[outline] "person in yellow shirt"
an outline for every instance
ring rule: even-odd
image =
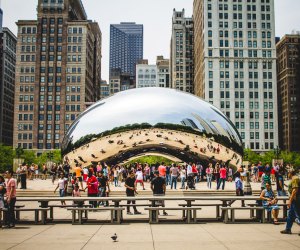
[[[83,183],[82,172],[82,168],[81,164],[76,164],[76,168],[75,166],[74,171],[76,175],[76,182],[77,180],[80,184],[82,190],[83,188]]]

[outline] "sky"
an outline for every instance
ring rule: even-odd
[[[170,49],[170,44],[173,9],[180,10],[184,8],[186,12],[186,16],[192,16],[193,0],[82,0],[86,10],[89,19],[99,22],[102,33],[102,79],[108,80],[109,70],[109,32],[110,24],[114,24],[122,22],[134,22],[144,25],[144,59],[148,59],[150,64],[155,64],[157,55],[162,55],[169,59]],[[275,0],[276,28],[276,36],[280,37],[295,30],[300,31],[300,17],[299,13],[300,5],[300,0]],[[16,35],[17,31],[17,27],[15,23],[18,20],[36,19],[36,9],[38,0],[2,0],[1,6],[4,12],[3,26],[11,29]]]

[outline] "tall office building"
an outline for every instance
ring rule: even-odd
[[[16,56],[16,49],[17,39],[13,33],[7,28],[0,27],[0,143],[12,146],[13,144],[13,129],[14,107],[15,76]]]
[[[136,70],[136,65],[139,60],[143,59],[143,25],[138,24],[130,22],[123,22],[119,24],[114,24],[110,25],[110,75],[112,70],[117,69],[121,69],[121,73],[129,74],[134,80],[135,76]]]
[[[283,37],[277,45],[277,74],[278,88],[279,124],[279,130],[280,148],[284,150],[300,152],[300,101],[299,103],[300,97],[300,34],[294,35],[287,35]]]
[[[157,85],[158,87],[171,88],[170,83],[170,60],[168,59],[166,59],[162,56],[157,56],[156,64],[157,66]]]
[[[274,9],[274,0],[264,0],[258,1],[252,0],[244,1],[232,0],[228,1],[194,0],[194,28],[195,86],[195,94],[207,100],[219,108],[233,121],[240,133],[245,147],[260,152],[271,150],[278,146],[277,86],[276,75],[276,55]]]
[[[0,9],[0,30],[2,28],[3,24],[3,12],[1,8]]]
[[[15,101],[14,132],[14,147],[21,147],[25,149],[35,149],[39,153],[47,150],[59,148],[66,131],[79,114],[89,105],[100,98],[101,64],[101,32],[98,24],[88,20],[81,0],[39,0],[37,10],[37,20],[21,20],[17,22],[18,28],[17,63]]]
[[[171,51],[170,60],[170,68],[171,82],[172,88],[191,93],[194,93],[194,70],[193,51],[194,45],[193,23],[193,19],[185,17],[185,10],[177,11],[174,8],[173,12],[172,23]]]

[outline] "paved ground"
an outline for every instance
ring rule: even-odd
[[[113,225],[87,225],[75,226],[63,224],[40,226],[18,226],[14,229],[0,231],[0,249],[19,249],[23,250],[28,249],[70,249],[128,249],[132,250],[137,249],[141,250],[160,249],[164,250],[173,249],[244,249],[242,250],[250,249],[263,250],[270,249],[274,250],[279,249],[293,250],[300,249],[300,238],[297,234],[289,235],[282,235],[278,232],[285,227],[268,224],[263,225],[259,224],[230,224],[214,223],[191,225],[176,224],[160,225],[150,225],[146,223],[131,223],[133,224]],[[118,242],[113,242],[110,237],[115,233],[118,235]],[[299,227],[294,230],[300,231]]]

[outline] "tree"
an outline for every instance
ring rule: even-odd
[[[5,146],[1,144],[0,145],[0,173],[4,172],[5,170],[12,169],[13,165],[13,159],[14,155],[13,152],[13,148],[9,146]]]

